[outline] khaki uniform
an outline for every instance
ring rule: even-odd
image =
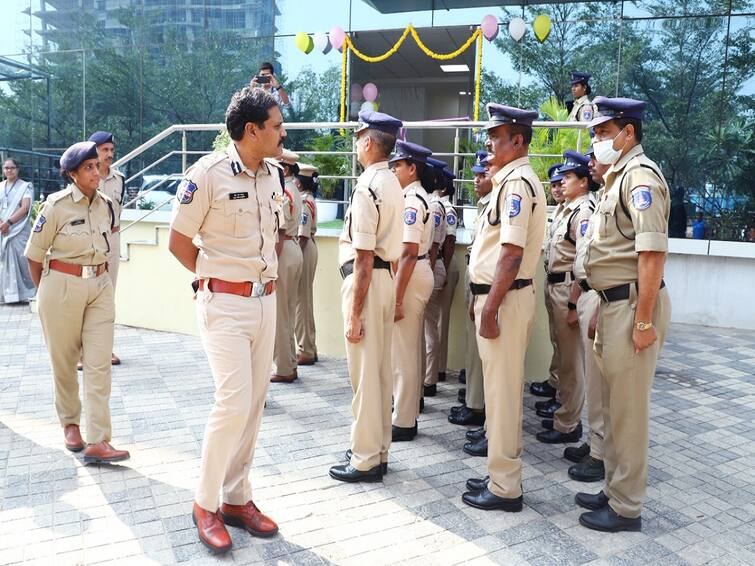
[[[552,347],[552,354],[549,369],[548,383],[558,391],[558,378],[559,354],[555,331],[555,323],[553,317],[553,309],[550,297],[549,287],[546,283],[544,287],[544,302],[549,324],[549,336]],[[545,238],[543,246],[544,256],[544,267],[547,274],[549,260],[550,244],[554,230],[563,211],[564,206],[563,202],[558,204],[548,217],[546,228]]]
[[[414,427],[419,411],[420,390],[422,383],[422,339],[424,312],[433,289],[433,274],[428,256],[433,228],[427,193],[419,182],[415,181],[403,189],[405,205],[402,243],[418,243],[418,259],[411,275],[403,297],[403,306],[404,318],[395,324],[392,341],[393,377],[394,375],[393,392],[394,403],[393,425],[405,428]]]
[[[317,359],[316,335],[313,302],[313,285],[318,259],[318,250],[315,239],[317,227],[316,204],[314,196],[305,190],[302,194],[303,205],[298,230],[298,238],[308,238],[307,242],[302,251],[303,260],[301,276],[299,280],[295,321],[295,330],[298,353],[307,358]]]
[[[575,100],[571,111],[568,117],[568,121],[590,122],[593,118],[594,114],[594,106],[587,95],[583,95],[583,96]]]
[[[104,272],[96,277],[85,278],[50,269],[49,264],[52,260],[83,266],[100,265],[107,262],[112,243],[112,201],[98,191],[91,202],[74,183],[66,188],[49,196],[40,211],[24,252],[26,257],[44,265],[37,296],[40,319],[53,370],[57,415],[62,426],[80,423],[81,405],[76,365],[80,357],[83,364],[84,409],[86,414],[85,441],[92,444],[111,440],[111,421],[109,407],[111,387],[111,357],[114,329],[114,294],[112,281]]]
[[[565,433],[574,431],[579,424],[584,403],[584,354],[579,328],[572,328],[567,323],[568,303],[573,281],[572,273],[576,251],[576,242],[582,239],[594,209],[589,194],[572,201],[565,203],[562,213],[556,221],[550,242],[547,271],[550,275],[564,274],[565,280],[559,283],[548,283],[547,288],[551,305],[557,347],[559,354],[559,398],[562,404],[554,416],[554,430]]]
[[[212,372],[216,396],[205,428],[200,475],[194,500],[204,509],[215,512],[219,505],[218,496],[222,489],[223,502],[235,505],[244,504],[252,499],[249,474],[271,370],[276,320],[276,293],[254,297],[212,292],[206,287],[196,296],[196,309],[200,335]],[[170,228],[194,240],[199,249],[196,265],[196,277],[201,280],[216,278],[231,282],[267,283],[276,280],[278,263],[275,247],[282,198],[279,171],[275,165],[264,161],[255,173],[244,166],[233,142],[225,150],[205,156],[188,169],[179,189]]]
[[[668,243],[667,228],[670,206],[668,186],[656,164],[645,156],[642,146],[638,144],[608,170],[605,176],[605,191],[597,207],[592,237],[587,245],[585,268],[589,285],[600,292],[625,284],[630,283],[629,299],[601,303],[594,347],[598,364],[603,375],[603,401],[605,425],[604,460],[606,472],[605,493],[613,510],[622,517],[634,518],[640,515],[646,489],[650,396],[658,355],[664,340],[670,317],[671,307],[666,287],[659,290],[652,320],[659,338],[652,346],[635,355],[632,338],[637,298],[638,252],[667,252]]]
[[[390,269],[375,268],[373,272],[361,315],[364,336],[358,344],[346,341],[347,363],[353,391],[352,411],[354,418],[351,434],[352,466],[359,470],[367,471],[387,460],[391,439],[391,396],[393,388],[391,349],[395,309],[395,287]],[[401,186],[386,161],[370,165],[358,178],[346,216],[339,244],[339,266],[355,260],[357,249],[374,251],[375,257],[387,262],[397,261],[401,253],[404,203]],[[350,316],[353,296],[354,275],[350,274],[344,280],[342,286],[342,314],[346,325]]]
[[[521,495],[522,410],[524,373],[524,361],[535,312],[535,292],[533,284],[520,289],[509,289],[498,310],[499,337],[492,339],[483,338],[479,334],[482,311],[487,295],[474,296],[474,307],[478,346],[483,367],[488,445],[488,470],[490,477],[488,489],[499,497],[516,498]],[[470,259],[470,278],[473,283],[492,285],[503,244],[512,244],[523,248],[523,257],[516,279],[533,279],[542,248],[546,216],[545,195],[541,184],[530,165],[528,157],[521,157],[504,166],[493,178],[493,189],[490,200],[477,224],[477,231]]]
[[[282,206],[283,220],[281,228],[286,235],[278,262],[278,276],[276,289],[277,303],[277,319],[274,354],[275,374],[282,376],[289,376],[297,370],[295,329],[294,329],[298,290],[301,279],[303,260],[302,251],[298,243],[298,229],[302,213],[302,198],[291,177],[286,179]]]
[[[479,410],[484,409],[485,403],[482,364],[477,343],[477,334],[475,322],[468,315],[470,302],[474,299],[469,287],[470,280],[469,269],[469,254],[471,254],[472,244],[467,249],[467,268],[465,272],[465,313],[464,317],[466,329],[466,347],[465,356],[466,378],[466,392],[465,403],[470,409]],[[477,221],[479,224],[482,213],[490,199],[490,192],[478,200],[477,207]],[[474,233],[472,239],[474,240]]]
[[[448,342],[451,308],[455,290],[460,277],[460,273],[454,256],[452,254],[447,270],[446,283],[440,294],[441,313],[440,324],[440,344],[438,368],[439,373],[445,373],[447,369],[448,346]],[[450,200],[450,196],[446,195],[439,199],[445,209],[446,231],[446,238],[452,235],[455,243],[458,221],[458,216],[456,210]]]
[[[125,175],[119,170],[111,167],[106,178],[100,180],[98,190],[110,198],[112,202],[114,218],[111,245],[111,249],[108,255],[108,272],[115,288],[120,262],[120,217],[125,197]]]
[[[424,385],[430,385],[437,384],[439,367],[440,348],[441,294],[446,283],[447,273],[440,252],[445,239],[447,230],[445,209],[439,198],[434,193],[430,197],[431,220],[433,227],[432,244],[438,243],[440,248],[433,272],[434,282],[433,291],[425,311],[424,330],[424,349],[425,354],[424,371]],[[420,391],[422,391],[422,383],[420,383]]]

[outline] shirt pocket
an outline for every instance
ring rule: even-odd
[[[75,226],[70,221],[61,228],[55,238],[53,246],[67,253],[74,255],[84,254],[88,252],[92,249],[92,243],[93,235],[91,231],[90,225],[87,221]]]
[[[95,250],[108,254],[111,250],[111,240],[112,238],[110,221],[106,222],[102,222],[98,223],[93,231],[95,232],[92,236],[92,240]]]
[[[227,200],[224,206],[224,213],[229,226],[233,226],[233,235],[238,238],[242,238],[251,236],[254,228],[253,215],[257,213],[256,207],[250,198],[247,199]]]
[[[613,192],[606,195],[606,197],[598,204],[598,210],[600,223],[599,228],[599,234],[601,237],[605,237],[609,235],[609,230],[611,225],[615,225],[616,220],[615,219],[616,209],[618,202],[618,193]]]

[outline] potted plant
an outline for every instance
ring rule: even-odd
[[[317,167],[319,175],[320,193],[316,202],[318,223],[323,223],[335,220],[338,216],[339,202],[329,202],[338,199],[338,192],[343,198],[343,191],[345,184],[343,179],[321,178],[325,176],[346,176],[351,174],[351,161],[348,155],[314,155],[311,160],[312,164]],[[308,148],[313,151],[351,151],[352,143],[350,137],[343,134],[323,134],[313,139]]]

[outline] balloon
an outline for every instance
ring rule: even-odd
[[[373,102],[377,99],[378,95],[378,90],[377,86],[373,83],[366,83],[363,88],[363,95],[366,101]]]
[[[524,35],[526,30],[526,25],[524,20],[520,17],[516,17],[511,20],[509,24],[508,29],[510,35],[514,41],[520,41]]]
[[[533,25],[534,32],[536,37],[540,43],[544,43],[547,39],[551,31],[551,22],[550,17],[544,14],[541,14],[534,20]]]
[[[350,90],[351,100],[354,101],[361,102],[363,99],[363,89],[361,85],[357,83],[352,83]]]
[[[487,14],[483,19],[481,25],[481,29],[484,36],[488,41],[493,41],[498,34],[499,29],[498,22],[497,18],[491,14]]]
[[[308,54],[314,49],[314,44],[312,38],[305,32],[298,32],[295,36],[295,43],[298,49],[299,49],[306,54]]]
[[[324,32],[319,31],[313,34],[313,39],[314,47],[319,51],[326,54],[330,51],[331,47],[327,34]]]
[[[360,110],[361,111],[367,112],[375,110],[374,103],[370,101],[366,101],[362,103]]]
[[[338,26],[334,26],[329,33],[330,43],[335,49],[340,50],[344,44],[346,38],[346,34],[342,28]]]

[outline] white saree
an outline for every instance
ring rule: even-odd
[[[30,206],[26,216],[12,225],[6,235],[0,235],[0,303],[10,303],[25,302],[34,297],[36,290],[31,278],[27,261],[23,254],[24,249],[31,232],[30,218],[32,206]],[[21,205],[24,198],[29,198],[33,203],[34,193],[32,183],[18,179],[9,185],[7,181],[0,182],[0,222],[6,221]]]

